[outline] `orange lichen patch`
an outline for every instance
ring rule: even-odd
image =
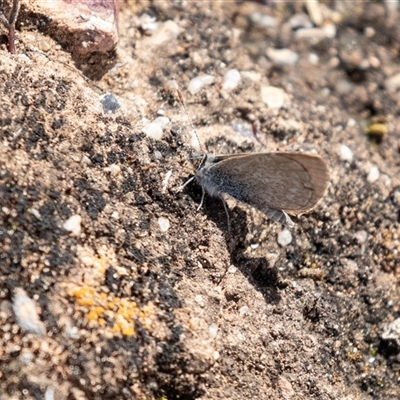
[[[78,304],[82,306],[93,306],[94,304],[94,300],[90,298],[78,298],[77,301]]]
[[[146,306],[139,308],[136,302],[130,299],[117,297],[111,293],[107,293],[86,285],[81,287],[74,288],[71,292],[78,305],[88,309],[86,316],[87,320],[98,324],[109,329],[116,334],[121,334],[125,336],[133,336],[135,332],[134,324],[136,320],[140,321],[146,329],[150,329],[151,325],[152,317],[154,313],[151,306]]]
[[[94,288],[86,287],[88,286],[85,286],[74,289],[72,294],[77,298],[80,298],[89,296],[94,294],[95,290]]]
[[[100,306],[98,306],[93,308],[92,308],[89,312],[87,316],[88,320],[97,321],[99,320],[99,316],[105,312],[104,308]]]
[[[135,333],[133,325],[131,325],[129,326],[123,327],[122,330],[122,334],[126,336],[133,336],[134,332]]]

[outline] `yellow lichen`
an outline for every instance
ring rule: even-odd
[[[152,314],[152,309],[149,305],[139,308],[136,302],[128,298],[123,298],[117,297],[113,294],[87,284],[80,287],[76,287],[71,291],[72,295],[75,299],[77,304],[88,309],[86,316],[87,320],[94,322],[106,329],[110,329],[115,334],[121,334],[125,336],[133,336],[135,332],[134,324],[135,320],[139,320],[147,330],[151,328],[151,319],[147,317]],[[111,326],[107,328],[107,323],[111,322]],[[92,285],[96,286],[95,281]],[[96,266],[99,267],[99,261]]]

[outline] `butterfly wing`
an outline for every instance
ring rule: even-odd
[[[327,187],[329,180],[329,174],[325,162],[318,156],[299,153],[257,153],[244,155],[226,156],[217,156],[213,164],[207,168],[206,179],[210,184],[218,187],[219,192],[228,194],[240,201],[244,202],[264,212],[276,220],[282,220],[285,216],[282,210],[290,214],[295,215],[310,211],[321,199]],[[279,212],[276,216],[270,215]]]

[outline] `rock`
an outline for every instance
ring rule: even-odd
[[[46,28],[47,33],[55,39],[72,53],[75,58],[88,58],[95,54],[104,58],[104,55],[114,50],[118,40],[117,17],[117,2],[114,0],[101,1],[85,0],[75,1],[67,0],[53,1],[31,0],[25,4],[27,11],[37,15],[41,15],[46,16],[46,25],[42,24],[42,28]]]
[[[354,233],[353,237],[357,242],[359,244],[364,244],[366,242],[368,235],[368,233],[364,230],[360,230],[355,233]]]
[[[109,114],[114,113],[121,107],[120,104],[114,95],[110,93],[106,93],[108,94],[102,95],[100,100],[103,107],[103,111],[105,114]]]
[[[155,140],[161,140],[163,136],[163,130],[159,123],[155,122],[151,122],[142,129],[142,133],[146,134],[149,137]]]
[[[375,166],[371,168],[368,174],[367,179],[369,183],[373,183],[377,181],[378,180],[380,176],[380,172],[378,168]]]
[[[170,222],[167,218],[161,217],[159,218],[158,219],[158,224],[162,232],[167,232],[170,227]]]
[[[227,71],[224,77],[224,79],[222,87],[224,90],[232,90],[236,88],[240,82],[241,80],[241,76],[238,70],[234,69],[230,69],[232,70]]]
[[[31,299],[28,296],[25,291],[21,288],[17,288],[14,293],[13,300],[13,310],[18,324],[24,332],[28,332],[43,336],[46,334],[46,330],[45,326],[38,316],[36,303]]]
[[[400,73],[397,74],[385,80],[385,86],[388,90],[393,91],[397,91],[400,87]]]
[[[263,102],[270,108],[280,108],[286,104],[290,103],[289,97],[283,89],[277,87],[269,86],[265,86],[261,88],[261,97]]]
[[[163,129],[168,125],[170,121],[169,118],[162,116],[158,117],[152,122],[159,124],[158,125]]]
[[[189,83],[188,87],[188,91],[193,95],[197,94],[198,93],[202,90],[204,86],[209,85],[211,85],[214,81],[214,77],[211,75],[206,75],[208,74],[204,75],[200,75],[192,79]]]
[[[269,48],[266,50],[266,54],[270,60],[274,62],[276,64],[284,66],[292,65],[296,64],[299,58],[298,54],[295,52],[291,50],[286,48],[282,49]]]
[[[300,14],[296,14],[289,19],[289,24],[292,30],[295,30],[307,28],[312,28],[313,24],[309,17],[306,14],[302,13],[298,13]]]
[[[65,221],[62,227],[73,235],[75,236],[79,236],[81,232],[81,223],[82,219],[80,215],[74,215],[69,218],[69,219]]]
[[[217,324],[213,323],[209,326],[209,331],[211,339],[215,339],[217,335],[218,331],[218,327]]]
[[[342,161],[352,162],[353,160],[353,153],[349,147],[347,145],[341,144],[339,147],[338,151],[339,157]]]
[[[277,240],[278,244],[283,247],[285,247],[290,244],[292,240],[292,236],[291,232],[287,229],[283,229],[282,231],[278,233]]]

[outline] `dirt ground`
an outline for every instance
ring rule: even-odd
[[[17,54],[9,55],[5,28],[0,34],[0,399],[386,399],[400,398],[400,333],[387,340],[388,325],[400,317],[399,288],[400,266],[400,81],[400,14],[387,2],[321,2],[323,24],[308,37],[306,33],[320,22],[302,2],[252,2],[127,1],[120,4],[118,44],[113,66],[103,72],[90,62],[83,73],[77,69],[70,53],[57,43],[25,8],[17,28]],[[189,156],[195,143],[188,117],[170,86],[173,79],[182,92],[195,129],[209,152],[228,153],[255,151],[314,151],[328,162],[331,180],[322,202],[311,212],[296,219],[290,244],[278,245],[277,237],[284,227],[250,207],[230,201],[231,232],[220,200],[207,197],[204,207],[197,211],[202,190],[195,182],[177,190],[195,171]],[[285,104],[277,108],[269,107],[261,95],[263,86],[283,88]],[[142,130],[160,115],[170,119],[159,139],[150,138]],[[189,81],[202,74],[211,74],[215,80],[193,96],[188,89]],[[224,75],[230,68],[240,71],[241,81],[232,91],[224,88]],[[122,106],[113,113],[104,113],[101,98],[111,92]],[[168,40],[160,40],[159,31],[168,28],[172,33]],[[281,59],[273,54],[275,49],[291,49]],[[152,22],[145,30],[142,21]]]

